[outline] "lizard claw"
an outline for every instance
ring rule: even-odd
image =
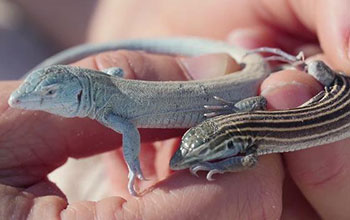
[[[141,169],[139,160],[135,161],[137,162],[133,162],[135,163],[131,165],[133,166],[130,166],[131,169],[129,169],[129,172],[132,173],[133,176],[137,175],[135,176],[140,180],[147,180],[143,174],[143,173]]]
[[[189,168],[191,174],[197,177],[199,177],[197,173],[200,169],[201,166],[194,166]]]
[[[196,165],[190,168],[190,170],[191,174],[192,174],[198,177],[198,176],[197,172],[200,171],[211,171],[209,166],[205,165],[207,164],[204,164],[200,165]]]
[[[135,189],[135,174],[133,172],[129,172],[128,179],[129,179],[128,184],[128,189],[129,193],[133,196],[137,196],[139,195]]]
[[[210,164],[205,163],[200,165],[195,165],[190,168],[190,173],[198,177],[197,172],[200,171],[209,171],[206,177],[206,178],[209,182],[210,181],[216,180],[212,177],[214,174],[221,173],[219,174],[225,173],[225,171],[219,168],[215,168]]]
[[[131,166],[127,166],[129,167],[129,171],[128,178],[129,179],[128,184],[128,189],[130,194],[134,196],[138,196],[138,194],[135,188],[135,182],[136,178],[140,180],[147,180],[144,176],[140,167],[138,160],[137,161],[137,162]]]
[[[207,175],[206,177],[208,181],[213,181],[216,179],[212,178],[213,175],[219,173],[220,174],[224,173],[224,171],[216,169],[212,169],[214,170],[210,170]]]
[[[150,179],[145,178],[145,177],[142,172],[138,172],[140,173],[137,173],[137,178],[140,180],[148,181]]]
[[[224,109],[228,107],[228,105],[204,105],[204,108],[210,110],[219,110]]]
[[[224,104],[227,104],[232,105],[233,103],[222,98],[218,96],[213,96],[214,99]]]
[[[231,112],[235,112],[239,111],[235,105],[235,103],[228,101],[222,98],[217,96],[214,96],[212,97],[221,104],[217,105],[204,105],[204,108],[208,110],[210,110],[213,112],[204,113],[204,116],[208,118],[217,116],[223,114],[227,114]]]
[[[219,115],[219,114],[215,112],[212,112],[208,113],[204,113],[204,117],[209,118],[214,117]]]

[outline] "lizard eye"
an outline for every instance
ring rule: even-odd
[[[47,96],[51,96],[55,94],[56,92],[56,90],[50,89],[52,90],[48,90],[46,93]]]
[[[46,96],[50,96],[51,97],[55,95],[56,95],[58,89],[58,85],[49,85],[51,86],[47,86],[43,88],[42,89],[41,91],[42,95]]]

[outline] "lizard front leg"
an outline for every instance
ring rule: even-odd
[[[128,167],[129,172],[128,179],[129,177],[128,185],[128,189],[131,195],[138,196],[134,186],[136,177],[141,180],[145,180],[140,167],[139,155],[140,151],[140,136],[139,132],[136,127],[136,126],[126,119],[114,114],[110,112],[104,115],[103,124],[117,132],[121,133],[123,137],[123,152],[124,158]]]
[[[111,76],[123,78],[125,74],[123,69],[119,67],[110,67],[112,68],[103,69],[102,72],[106,74]]]
[[[211,181],[214,180],[212,177],[214,174],[219,173],[221,174],[227,172],[237,172],[248,169],[255,166],[257,162],[257,156],[254,154],[248,154],[250,155],[242,156],[233,156],[231,157],[218,162],[201,162],[191,167],[190,170],[191,173],[196,176],[198,171],[209,171],[207,175],[207,180]]]

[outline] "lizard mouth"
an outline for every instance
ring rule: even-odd
[[[9,106],[15,108],[19,109],[32,110],[37,110],[40,105],[41,107],[41,103],[43,102],[43,99],[37,96],[33,97],[27,97],[24,95],[19,95],[19,93],[15,91],[15,92],[12,93],[8,100],[8,102]]]
[[[185,169],[190,167],[198,162],[198,159],[196,158],[192,158],[190,159],[182,156],[181,151],[177,151],[173,156],[170,161],[169,165],[172,170],[180,170]]]
[[[19,98],[13,94],[11,94],[10,99],[9,97],[8,103],[10,107],[15,107],[19,105],[20,105],[21,102]]]

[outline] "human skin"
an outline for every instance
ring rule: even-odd
[[[248,47],[265,46],[271,46],[278,47],[293,53],[300,46],[306,43],[315,43],[319,42],[329,61],[335,68],[350,72],[350,42],[350,16],[348,12],[350,2],[346,0],[311,0],[307,1],[299,0],[255,0],[251,1],[231,0],[212,1],[192,0],[153,0],[145,2],[138,0],[102,0],[98,1],[88,0],[71,1],[65,0],[60,1],[36,0],[31,1],[23,0],[13,0],[22,7],[33,23],[38,25],[37,29],[43,32],[60,46],[70,46],[84,41],[95,42],[128,38],[163,36],[193,35],[231,41]],[[230,37],[239,29],[245,31],[238,36],[234,34],[234,40]],[[97,9],[93,10],[95,4]]]
[[[43,219],[50,217],[59,216],[65,219],[83,219],[96,215],[109,219],[114,216],[130,219],[141,217],[145,219],[156,219],[163,215],[168,219],[189,219],[198,217],[211,219],[217,216],[223,219],[230,217],[247,218],[277,217],[281,215],[284,172],[279,155],[263,156],[257,168],[242,173],[221,175],[213,182],[208,182],[203,175],[199,178],[190,175],[188,171],[181,171],[169,176],[168,160],[178,146],[179,141],[166,141],[160,144],[149,142],[142,145],[141,163],[146,175],[150,180],[151,187],[140,185],[145,190],[139,199],[128,195],[126,186],[127,178],[127,169],[119,153],[110,154],[110,176],[115,187],[123,197],[107,198],[96,203],[86,201],[69,204],[65,201],[63,193],[45,178],[48,173],[61,165],[69,157],[81,158],[120,147],[121,136],[89,119],[65,119],[42,112],[34,112],[12,109],[7,104],[7,97],[21,82],[1,82],[2,89],[0,100],[1,119],[0,125],[2,145],[0,149],[1,161],[1,173],[0,204],[2,214],[23,215],[35,219]],[[139,52],[120,51],[101,54],[73,64],[94,69],[102,69],[117,65],[125,69],[128,78],[185,80],[184,68],[176,59],[165,56],[154,56]],[[286,81],[293,80],[301,81],[302,85],[293,83],[282,86],[283,92],[274,92],[282,88],[271,89],[266,96],[271,102],[271,109],[275,105],[273,100],[281,98],[281,94],[298,93],[297,99],[282,104],[298,105],[312,96],[321,88],[309,75],[286,70],[281,77]],[[228,69],[223,68],[221,74],[231,71],[234,62],[226,55],[218,55],[206,56],[185,61],[190,68],[196,68],[198,60],[204,63],[212,62],[219,66],[232,66]],[[160,139],[179,135],[178,130],[160,131],[147,129],[142,131],[142,141]],[[266,80],[262,88],[280,83],[280,79],[274,80],[274,76]],[[206,74],[207,79],[218,73],[213,71]],[[164,69],[174,70],[166,73]],[[75,136],[78,131],[81,135]]]
[[[60,165],[69,157],[82,157],[113,149],[120,145],[120,136],[89,120],[79,119],[69,119],[65,120],[43,113],[23,112],[7,108],[6,99],[19,82],[3,82],[0,96],[2,112],[0,122],[1,140],[1,182],[10,186],[1,186],[0,208],[5,217],[14,210],[25,215],[29,208],[34,207],[31,215],[40,219],[43,209],[47,215],[69,218],[73,215],[82,219],[94,216],[120,216],[129,219],[143,218],[148,219],[192,219],[201,217],[201,219],[263,219],[319,219],[318,215],[325,219],[349,219],[350,211],[347,207],[350,201],[349,148],[349,140],[296,152],[261,157],[256,168],[245,172],[216,176],[217,180],[213,182],[207,182],[202,174],[199,178],[191,176],[188,171],[181,171],[169,176],[169,171],[166,165],[172,153],[178,144],[170,141],[159,144],[146,144],[142,146],[142,157],[153,158],[142,162],[146,175],[152,177],[150,182],[155,184],[138,199],[125,196],[126,200],[119,197],[108,198],[96,203],[86,201],[67,205],[64,199],[58,196],[42,197],[41,195],[62,195],[57,188],[42,180],[47,173]],[[157,13],[150,12],[148,16],[155,21],[163,21],[165,24],[156,24],[151,28],[154,35],[195,34],[223,39],[235,28],[246,28],[241,36],[230,37],[228,40],[250,47],[264,45],[277,46],[289,51],[305,43],[314,43],[317,37],[327,59],[332,66],[345,71],[349,71],[349,16],[347,12],[350,4],[346,1],[276,1],[224,1],[220,4],[210,5],[201,1],[199,10],[197,1],[186,2],[188,12],[185,16],[189,22],[183,22],[184,13],[176,13],[185,2],[181,1],[170,4],[161,4],[155,0],[153,4],[146,4],[159,6],[156,11],[162,11],[167,20]],[[270,76],[262,85],[262,89],[271,86],[276,87],[263,95],[267,97],[271,109],[276,108],[294,107],[310,98],[322,88],[308,75],[292,71],[287,71]],[[125,22],[130,13],[119,14],[121,19],[113,19],[111,11],[116,10],[117,4],[102,0],[99,9],[106,13],[96,13],[95,24],[91,28],[90,37],[92,41],[138,36],[144,34],[145,26],[141,18],[136,17],[130,31],[122,36],[118,35],[125,26]],[[110,161],[113,171],[111,175],[119,176],[114,185],[124,196],[126,191],[127,172],[121,157],[116,153]],[[180,69],[176,62],[164,65],[158,72],[153,72],[155,78],[183,79],[184,75],[181,71],[165,75],[169,69]],[[103,67],[107,67],[115,64],[112,54],[100,55],[94,62],[86,60],[78,65],[94,68],[94,63],[104,62]],[[144,130],[142,134],[149,139],[155,138],[159,139],[163,135],[174,136],[173,131],[159,133],[153,130]],[[114,23],[112,32],[102,26],[105,19]],[[25,200],[18,187],[37,196],[33,203],[33,195],[27,195]],[[137,1],[130,1],[127,10],[135,11]],[[148,78],[149,71],[141,71],[143,76],[135,74],[135,78]],[[83,130],[84,136],[74,137],[70,134]],[[195,28],[201,22],[207,25],[203,28]],[[164,63],[160,58],[153,61]],[[228,13],[223,13],[219,9],[225,9]],[[206,19],[210,20],[214,23],[210,25]],[[297,80],[300,84],[290,83]],[[133,59],[133,55],[124,55]],[[208,19],[208,12],[213,15]],[[253,4],[240,2],[255,2]]]

